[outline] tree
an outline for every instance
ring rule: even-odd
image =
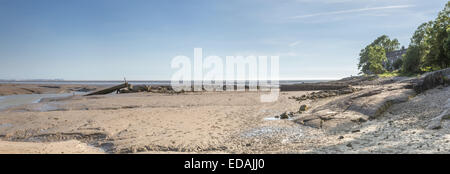
[[[445,68],[450,66],[450,59],[447,47],[448,43],[448,38],[449,36],[448,31],[450,19],[450,2],[447,3],[443,11],[439,12],[438,16],[435,21],[432,21],[432,25],[430,29],[428,38],[430,46],[429,51],[425,59],[424,65],[430,67],[434,70]]]
[[[386,70],[383,65],[383,62],[387,61],[387,60],[384,48],[380,46],[376,45],[374,46],[370,46],[368,49],[367,55],[369,64],[369,71],[376,74],[384,73]]]
[[[445,8],[440,12],[435,20],[424,23],[417,28],[412,37],[410,45],[406,55],[403,60],[404,64],[402,68],[403,72],[412,72],[416,73],[442,69],[450,66],[450,29],[449,25],[450,19],[450,2],[447,2]]]
[[[377,45],[382,46],[380,47],[384,48],[385,52],[391,52],[399,49],[400,44],[397,39],[390,40],[390,39],[387,35],[383,35],[379,37],[371,44],[372,46]]]
[[[376,73],[375,71],[371,71],[371,68],[377,67],[380,65],[371,65],[371,63],[369,55],[369,51],[370,47],[378,47],[376,48],[371,48],[384,53],[384,57],[386,57],[385,53],[388,52],[394,51],[399,49],[400,44],[397,39],[395,39],[391,40],[387,35],[382,35],[376,39],[370,44],[365,47],[365,48],[361,50],[359,59],[358,68],[359,69],[360,69],[362,73],[369,74]],[[384,62],[381,62],[381,68],[383,63]],[[374,54],[373,51],[372,54]]]
[[[413,45],[412,46],[410,45],[406,53],[403,58],[403,62],[402,69],[403,72],[412,73],[418,73],[422,70],[420,70],[421,56],[421,50],[419,46]]]
[[[421,24],[416,30],[413,35],[410,42],[409,47],[404,57],[403,58],[403,63],[402,70],[403,72],[414,73],[418,73],[425,67],[422,67],[424,62],[430,46],[429,43],[429,32],[432,25],[432,24],[431,20],[430,22]]]
[[[450,26],[448,26],[446,30],[447,31],[447,35],[448,35],[446,40],[445,43],[446,43],[445,46],[445,51],[447,55],[447,58],[450,58]]]

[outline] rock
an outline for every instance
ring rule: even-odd
[[[301,105],[299,109],[300,112],[306,111],[308,109],[307,105]]]
[[[367,121],[368,119],[368,117],[361,116],[357,117],[350,120],[357,123],[362,123]]]
[[[310,93],[306,95],[303,95],[299,97],[292,96],[290,99],[294,99],[298,101],[301,101],[309,99],[313,100],[318,99],[331,97],[348,94],[358,91],[355,87],[354,89],[351,85],[349,85],[346,87],[334,90],[326,90],[315,92]]]
[[[352,148],[353,147],[351,143],[349,143],[345,146]]]
[[[426,127],[429,129],[440,129],[441,127],[441,121],[444,119],[449,119],[450,117],[450,97],[446,102],[443,108],[444,108],[443,112],[437,116],[432,119],[431,120],[429,126]]]
[[[430,72],[424,74],[414,82],[413,86],[414,90],[418,93],[420,93],[426,90],[431,89],[440,85],[445,85],[443,86],[450,84],[450,81],[448,77],[450,76],[450,68],[447,68],[442,70]]]
[[[374,89],[364,93],[351,98],[352,102],[348,109],[349,110],[361,113],[368,116],[371,120],[381,115],[389,108],[394,104],[408,101],[410,97],[415,95],[414,90],[410,89],[399,89],[390,91],[381,89]]]
[[[406,102],[417,94],[416,91],[418,85],[414,85],[412,78],[406,78],[402,80],[393,80],[381,82],[377,82],[373,84],[367,83],[374,86],[363,86],[357,89],[350,86],[339,89],[314,92],[295,98],[297,101],[309,99],[318,99],[326,97],[330,97],[336,94],[336,96],[325,101],[323,105],[316,106],[305,113],[308,107],[302,105],[299,109],[298,113],[303,113],[301,118],[295,120],[295,122],[311,127],[324,129],[329,132],[350,132],[354,128],[362,123],[384,115],[384,114],[391,106],[399,103]],[[429,79],[422,82],[424,89],[429,87],[425,83],[437,83],[443,85],[440,83],[447,83],[446,78],[436,75],[428,75]],[[441,127],[440,124],[441,120],[450,117],[447,110],[447,113],[439,115],[437,118],[430,122],[429,129],[437,129]],[[445,71],[441,71],[441,74],[445,74],[450,73],[450,68]],[[450,99],[449,99],[444,108],[450,108]],[[444,79],[439,82],[439,78]],[[397,114],[394,110],[393,115]],[[389,116],[389,113],[384,116]],[[353,130],[353,133],[358,132]]]
[[[281,120],[282,119],[288,119],[289,117],[287,113],[285,112],[283,113],[279,116]]]
[[[352,88],[344,88],[346,89],[339,90],[339,93],[340,95],[353,93],[354,91],[354,89]]]
[[[360,130],[356,129],[358,130],[353,130],[350,132],[355,133],[360,132]]]
[[[328,95],[329,93],[329,96],[336,96],[337,94],[337,92],[335,91],[329,91]]]
[[[316,118],[318,119],[308,120],[303,121],[303,125],[308,126],[315,128],[322,128],[323,120],[320,119],[320,118]]]
[[[334,115],[321,115],[317,117],[321,118],[320,119],[325,121],[329,120],[334,119]]]
[[[343,139],[345,137],[343,136],[339,136],[338,140],[339,139]]]
[[[447,119],[450,118],[450,114],[449,109],[445,109],[441,114],[432,119],[430,123],[427,127],[427,129],[440,129],[441,127],[441,122],[443,119]]]

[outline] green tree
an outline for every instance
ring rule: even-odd
[[[421,59],[420,54],[421,56],[421,50],[419,46],[414,45],[412,46],[410,45],[406,53],[403,58],[403,62],[402,69],[403,72],[413,73],[417,73],[421,72],[420,67]]]
[[[447,38],[445,42],[446,43],[445,46],[445,51],[447,55],[447,59],[448,58],[450,57],[450,26],[448,26],[446,30],[447,32]]]
[[[445,8],[440,12],[435,20],[424,23],[417,28],[412,37],[406,56],[404,57],[402,69],[405,72],[415,72],[413,73],[436,70],[446,68],[450,66],[450,29],[449,25],[450,19],[450,2],[447,2]]]
[[[370,44],[365,47],[365,48],[361,50],[359,59],[358,68],[359,69],[360,69],[362,73],[369,74],[376,73],[375,71],[371,71],[371,67],[377,67],[380,65],[371,65],[372,62],[370,60],[369,51],[370,47],[374,47],[378,46],[375,50],[382,51],[384,55],[384,57],[386,57],[385,53],[388,52],[394,51],[399,49],[400,44],[397,39],[395,39],[391,40],[387,35],[382,35],[376,39]],[[383,63],[384,62],[381,62],[381,67]],[[378,47],[382,48],[378,50]]]
[[[383,62],[386,62],[387,60],[384,48],[380,46],[376,45],[374,46],[370,46],[368,49],[367,58],[368,56],[369,67],[369,71],[376,74],[384,73],[386,70],[383,65]]]
[[[414,73],[418,73],[425,67],[422,67],[425,60],[425,58],[429,51],[430,47],[429,41],[430,29],[432,25],[432,24],[431,20],[430,22],[421,24],[416,30],[413,35],[410,42],[409,47],[404,57],[403,58],[403,63],[402,70],[403,72]]]
[[[449,14],[450,16],[450,2],[447,2],[445,8],[440,12],[439,12],[438,16],[435,21],[432,21],[432,25],[429,32],[428,38],[430,46],[429,51],[425,58],[424,65],[430,67],[434,70],[445,68],[450,66],[450,59],[447,47],[448,43],[448,35],[449,37],[448,31],[450,19]]]
[[[390,40],[390,39],[387,35],[383,35],[379,37],[371,44],[372,46],[377,45],[382,46],[380,47],[384,48],[385,52],[391,52],[399,49],[400,44],[398,40],[396,39]]]

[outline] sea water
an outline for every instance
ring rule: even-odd
[[[10,107],[28,104],[38,103],[44,98],[55,98],[66,97],[74,95],[81,95],[86,93],[82,93],[78,92],[76,93],[71,93],[51,94],[27,94],[15,95],[1,96],[0,99],[0,111]]]

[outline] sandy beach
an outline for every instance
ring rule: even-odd
[[[296,100],[294,96],[311,95],[321,91],[281,91],[278,101],[271,103],[260,103],[261,92],[188,92],[179,94],[148,92],[86,96],[79,95],[45,99],[37,103],[26,104],[9,107],[0,112],[0,153],[450,153],[450,120],[443,120],[439,129],[427,129],[431,119],[440,113],[450,95],[450,87],[441,86],[416,95],[410,95],[410,89],[405,88],[402,79],[378,79],[354,83],[351,93],[306,100]],[[405,94],[406,100],[391,104],[381,113],[372,114],[370,109],[357,109],[359,103],[373,107],[379,107],[377,101],[393,95],[392,90],[397,94]],[[287,119],[280,119],[279,115],[285,112],[296,113]],[[23,90],[24,86],[16,85],[12,87],[1,87],[2,91],[9,89]],[[308,109],[302,113],[298,113],[300,105],[307,105]],[[340,110],[349,99],[354,103]],[[374,96],[374,91],[385,91]],[[319,120],[320,126],[315,125],[315,120]],[[346,83],[353,82],[347,79]]]

